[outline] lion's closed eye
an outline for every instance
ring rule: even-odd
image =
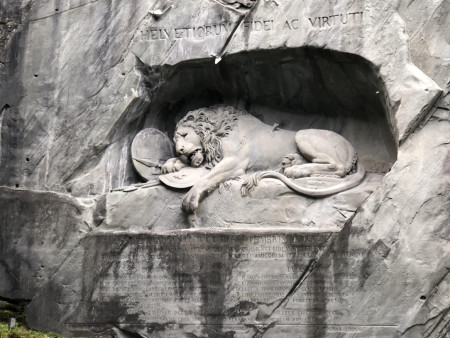
[[[183,138],[187,136],[187,133],[186,132],[182,133],[177,132],[175,136],[175,138],[179,137]]]

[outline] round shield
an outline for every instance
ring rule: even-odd
[[[168,159],[174,157],[173,148],[173,144],[165,133],[153,128],[147,128],[140,131],[133,140],[131,147],[132,162],[136,170],[142,178],[146,180],[155,179],[161,174],[161,168]]]

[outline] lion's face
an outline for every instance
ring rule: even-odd
[[[200,136],[196,133],[194,129],[187,127],[181,127],[176,130],[174,138],[176,152],[182,162],[189,165],[193,167],[198,167],[203,163],[204,159],[204,151]]]

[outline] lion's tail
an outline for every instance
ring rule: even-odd
[[[349,175],[342,179],[339,179],[341,183],[325,188],[309,188],[298,184],[293,180],[278,172],[272,171],[259,172],[252,175],[249,179],[245,180],[241,188],[242,197],[249,196],[254,189],[259,183],[260,180],[264,178],[275,178],[280,180],[287,186],[294,191],[307,196],[322,197],[327,196],[354,188],[362,182],[365,176],[365,170],[363,164],[357,163],[357,171],[353,174]],[[323,180],[328,180],[324,176]]]

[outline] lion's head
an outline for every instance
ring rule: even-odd
[[[192,166],[199,166],[205,159],[206,163],[206,167],[211,168],[222,160],[222,155],[221,138],[226,137],[236,124],[238,114],[243,114],[245,113],[230,106],[219,105],[208,108],[203,108],[191,111],[181,120],[177,124],[174,140],[176,146],[176,150],[181,159]],[[198,139],[193,135],[192,130],[198,137]]]

